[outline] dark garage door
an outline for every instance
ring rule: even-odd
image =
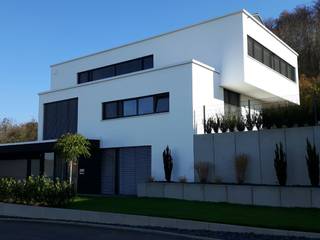
[[[144,146],[142,147],[133,147],[114,149],[108,149],[104,150],[103,155],[102,167],[101,192],[104,194],[111,194],[132,195],[136,195],[137,191],[137,184],[148,181],[151,174],[151,146]]]

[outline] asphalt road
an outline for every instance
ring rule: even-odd
[[[77,240],[107,240],[129,240],[133,239],[146,240],[158,240],[162,239],[171,240],[181,240],[186,238],[181,237],[165,235],[161,234],[149,233],[145,233],[137,231],[113,229],[104,228],[87,226],[53,223],[30,222],[18,221],[13,221],[0,221],[0,239],[7,240]]]

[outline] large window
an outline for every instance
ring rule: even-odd
[[[165,112],[169,112],[169,93],[163,93],[159,94],[140,97],[109,102],[102,103],[102,120],[111,119],[125,117],[143,115],[157,113]]]
[[[237,93],[226,89],[224,89],[224,105],[225,115],[238,115],[240,112],[240,94]]]
[[[76,97],[75,99],[71,99],[60,101],[48,103],[44,104],[44,115],[43,138],[44,140],[55,139],[59,138],[62,135],[66,133],[77,133],[78,113],[78,100]]]
[[[249,36],[248,36],[247,40],[248,46],[248,55],[252,57],[278,72],[284,76],[292,80],[293,81],[295,81],[295,68],[265,47],[259,43]]]
[[[115,76],[129,73],[148,69],[153,68],[153,55],[149,55],[151,56],[147,56],[131,60],[110,65],[107,66],[78,73],[78,84],[98,80]]]

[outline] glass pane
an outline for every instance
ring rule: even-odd
[[[164,94],[166,95],[160,95],[156,96],[156,112],[168,112],[169,110],[169,94]]]
[[[105,119],[110,118],[114,118],[118,117],[117,110],[117,102],[110,102],[112,103],[107,103],[103,104],[104,108],[104,116],[103,118]]]
[[[89,72],[87,71],[88,72],[84,72],[78,73],[78,82],[79,84],[84,83],[89,81]]]
[[[137,101],[135,100],[125,100],[127,101],[123,101],[123,115],[126,116],[130,116],[137,115]]]
[[[248,40],[248,53],[252,58],[253,56],[253,39],[249,37],[248,36],[247,42]]]
[[[53,178],[54,176],[54,153],[52,152],[50,153],[45,153],[44,160],[44,175],[50,178]]]
[[[290,79],[294,81],[295,81],[295,68],[291,66],[290,67]]]
[[[120,63],[116,65],[116,75],[119,75],[133,72],[142,70],[142,59],[135,59],[137,60],[127,61],[129,62]]]
[[[261,62],[263,62],[262,47],[262,45],[256,42],[254,42],[254,58]]]
[[[225,104],[236,106],[240,106],[240,94],[237,93],[226,89],[224,89],[224,98]]]
[[[139,115],[151,113],[153,113],[153,97],[145,97],[147,98],[142,98],[138,100],[139,106]]]
[[[277,71],[278,72],[280,72],[280,58],[278,56],[274,55],[273,60],[273,69]]]
[[[280,68],[281,66],[281,71],[280,71],[282,75],[286,76],[287,74],[286,75],[287,71],[286,61],[285,63],[282,59],[281,61],[280,64],[281,62]]]
[[[272,67],[271,64],[271,53],[268,49],[264,49],[263,52],[263,63],[268,66],[271,67]]]
[[[32,159],[31,162],[31,175],[34,176],[39,176],[40,174],[40,160],[38,159]]]
[[[143,69],[148,69],[153,68],[153,54],[152,56],[144,57],[143,60]]]
[[[115,75],[115,67],[113,66],[107,66],[109,67],[105,67],[97,69],[92,71],[92,78],[93,80],[97,80],[106,78],[111,77]]]

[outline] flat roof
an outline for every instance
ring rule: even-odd
[[[68,60],[53,64],[50,67],[61,65],[66,63],[71,62],[96,55],[103,53],[132,45],[146,41],[157,38],[177,32],[185,30],[200,25],[219,20],[223,18],[224,18],[238,14],[243,13],[245,14],[252,19],[264,29],[279,41],[286,47],[296,55],[300,55],[288,45],[271,31],[262,23],[254,17],[254,16],[244,9],[242,9],[242,10],[225,15],[219,17],[213,18],[194,24],[190,25],[171,31],[152,36],[141,40],[135,41],[125,44],[121,45],[108,49],[85,55]]]

